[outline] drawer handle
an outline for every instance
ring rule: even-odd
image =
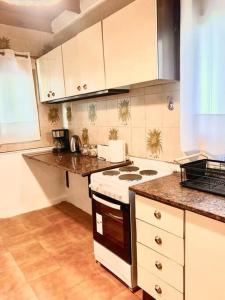
[[[87,87],[87,84],[84,84],[83,86],[83,90],[84,88],[86,91]]]
[[[55,92],[52,92],[52,96],[55,97]]]
[[[47,96],[49,99],[51,95],[50,94],[49,92],[47,95]]]
[[[162,270],[162,265],[158,260],[157,262],[156,260],[155,265],[158,270]]]
[[[155,290],[158,294],[162,294],[162,289],[159,287],[161,286],[155,285]]]
[[[155,218],[157,219],[161,219],[161,213],[159,211],[155,211],[154,214]]]
[[[158,245],[162,245],[162,239],[158,236],[155,237],[155,241]]]
[[[81,91],[81,86],[77,86],[77,90],[80,91]]]

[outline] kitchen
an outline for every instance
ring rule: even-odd
[[[225,11],[225,1],[155,0],[0,0],[0,174],[1,190],[0,215],[0,299],[17,300],[86,299],[111,300],[177,300],[225,299],[224,276],[225,246],[224,157],[224,93],[223,72],[225,63],[223,35],[225,31],[223,19]]]

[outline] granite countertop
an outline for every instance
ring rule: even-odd
[[[174,174],[150,181],[135,185],[130,187],[130,190],[137,194],[160,202],[166,204],[182,209],[194,212],[213,219],[220,221],[225,222],[225,197],[215,195],[183,187],[180,184],[180,173],[174,173]]]
[[[79,174],[83,176],[88,176],[93,173],[128,165],[131,163],[129,160],[121,163],[111,163],[107,161],[100,160],[96,157],[84,156],[80,154],[68,153],[53,153],[50,151],[46,152],[43,152],[27,154],[23,154],[24,158],[30,159],[44,163],[50,166],[54,166],[65,170],[74,173]]]

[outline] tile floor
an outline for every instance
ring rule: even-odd
[[[92,239],[91,217],[67,202],[63,202],[55,206],[7,219],[0,219],[0,300],[84,300],[88,299],[95,300],[141,300],[141,290],[134,295],[118,280],[111,274],[95,262],[93,254]]]

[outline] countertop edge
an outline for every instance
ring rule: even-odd
[[[219,216],[212,213],[208,211],[204,211],[200,209],[196,208],[183,204],[178,203],[173,200],[160,197],[155,194],[152,194],[145,192],[140,191],[136,189],[131,186],[129,189],[129,190],[133,192],[137,195],[145,197],[161,203],[164,204],[180,209],[189,211],[215,220],[218,221],[225,223],[225,217]]]

